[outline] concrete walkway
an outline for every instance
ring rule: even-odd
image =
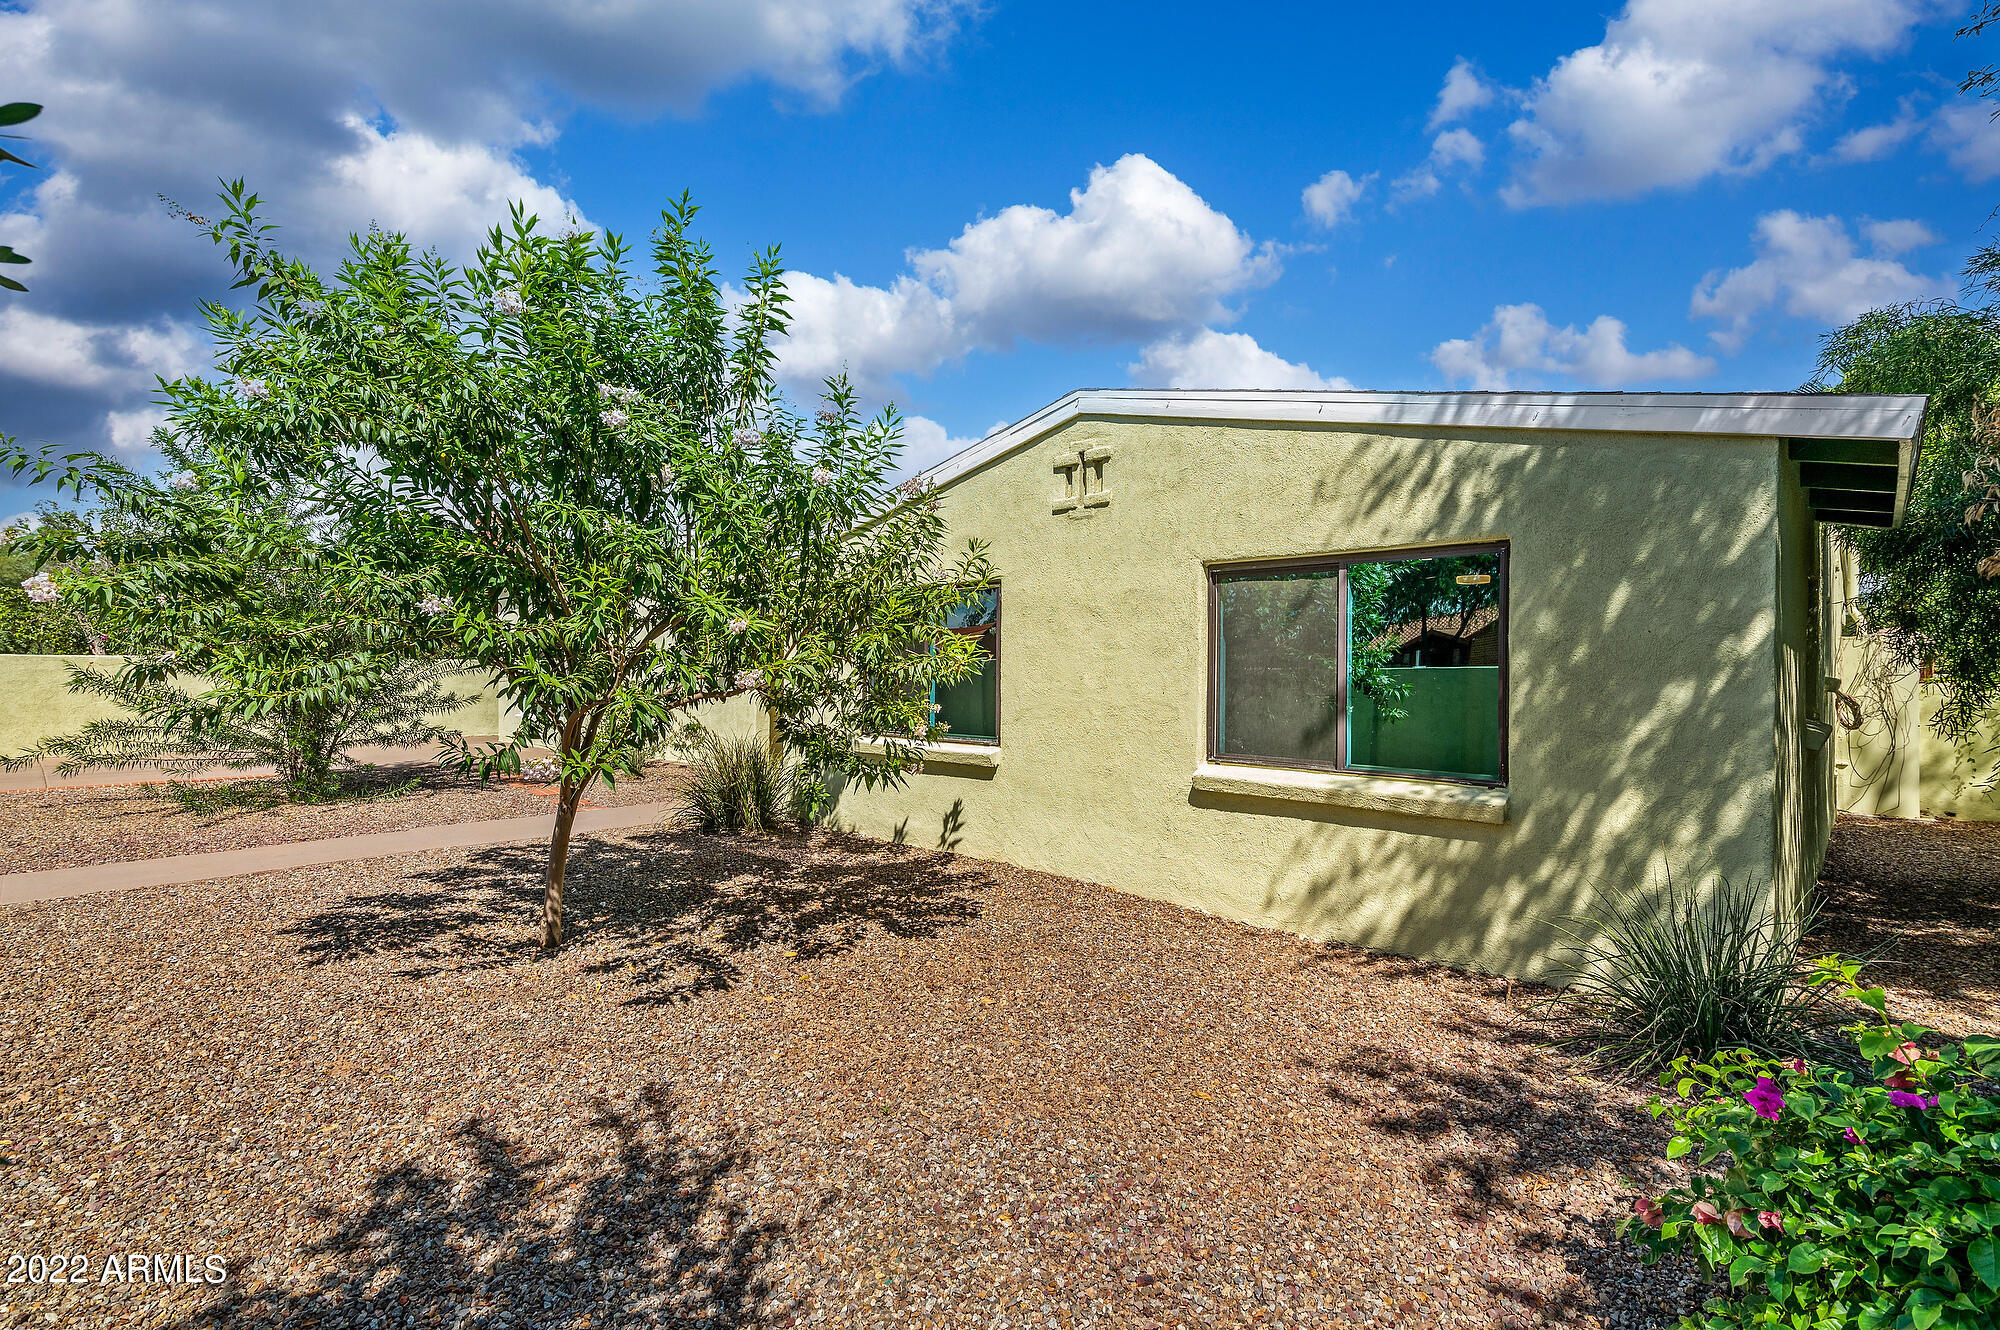
[[[553,813],[458,823],[224,851],[172,856],[110,864],[0,875],[0,905],[57,899],[128,888],[198,882],[256,873],[322,865],[439,849],[548,840],[553,830]],[[619,830],[659,823],[672,805],[658,801],[624,806],[587,808],[580,811],[573,830],[578,833]]]

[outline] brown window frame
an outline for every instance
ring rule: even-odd
[[[946,629],[950,634],[977,637],[991,634],[989,653],[993,666],[994,716],[994,734],[992,738],[980,737],[960,738],[948,731],[939,742],[957,742],[972,746],[1000,747],[1002,731],[1002,689],[1001,632],[1005,600],[1000,579],[995,579],[969,589],[974,592],[992,591],[994,595],[994,618],[990,625]],[[936,702],[936,685],[932,684],[930,701]]]
[[[1358,775],[1422,780],[1487,788],[1503,788],[1508,784],[1509,770],[1511,542],[1503,540],[1425,547],[1408,547],[1327,555],[1217,563],[1206,566],[1208,594],[1207,618],[1208,634],[1206,729],[1207,762],[1262,768],[1332,771]],[[1373,767],[1358,768],[1348,765],[1347,567],[1357,564],[1397,562],[1472,554],[1498,554],[1501,585],[1497,633],[1499,680],[1499,775],[1493,780]],[[1219,587],[1221,581],[1248,579],[1262,575],[1335,572],[1340,630],[1337,658],[1335,744],[1340,760],[1325,762],[1218,752],[1221,653]]]

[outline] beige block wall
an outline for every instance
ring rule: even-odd
[[[1776,852],[1777,441],[1516,431],[1434,432],[1083,419],[951,485],[942,497],[952,537],[987,539],[1002,580],[1001,764],[988,774],[931,768],[899,790],[845,790],[835,819],[864,833],[999,858],[1290,931],[1522,976],[1546,973],[1557,943],[1550,920],[1583,904],[1595,889],[1646,888],[1669,860],[1677,872],[1711,869],[1770,880]],[[1504,826],[1196,792],[1190,780],[1205,755],[1208,563],[1499,539],[1511,540],[1510,812]],[[1053,514],[1056,459],[1108,445],[1108,507]]]
[[[66,689],[73,666],[95,666],[109,671],[118,667],[122,657],[65,656],[0,654],[0,755],[17,755],[52,737],[75,732],[93,720],[115,717],[121,709],[98,697],[74,695]],[[484,673],[468,672],[453,676],[443,685],[448,690],[471,698],[441,719],[440,723],[468,735],[500,735],[504,721],[496,695]]]
[[[1845,690],[1861,703],[1863,725],[1854,730],[1838,730],[1835,801],[1843,812],[1885,817],[1950,817],[1975,821],[2000,821],[2000,790],[1994,783],[1996,763],[2000,763],[2000,713],[1988,718],[1962,741],[1947,741],[1930,728],[1942,698],[1935,688],[1922,682],[1915,670],[1901,670],[1885,659],[1880,647],[1861,637],[1841,642],[1837,668]],[[1855,588],[1840,551],[1833,555],[1846,588],[1839,611]]]

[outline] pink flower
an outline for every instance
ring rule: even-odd
[[[1705,1200],[1694,1203],[1691,1210],[1692,1216],[1700,1225],[1716,1225],[1724,1222],[1721,1212],[1711,1203]]]
[[[1759,1212],[1757,1217],[1760,1225],[1764,1229],[1782,1232],[1784,1228],[1783,1216],[1778,1212],[1766,1210]]]
[[[1918,1085],[1918,1081],[1912,1077],[1908,1070],[1900,1070],[1885,1079],[1885,1084],[1893,1091],[1901,1091],[1912,1090]]]
[[[1901,1090],[1892,1090],[1889,1095],[1890,1101],[1895,1106],[1914,1109],[1920,1111],[1936,1106],[1938,1100],[1937,1096],[1927,1096],[1917,1093],[1912,1093]]]
[[[1633,1209],[1638,1218],[1651,1229],[1659,1230],[1664,1222],[1664,1209],[1655,1198],[1641,1197],[1634,1200]]]
[[[1795,1073],[1800,1074],[1804,1074],[1808,1069],[1807,1065],[1803,1059],[1794,1057],[1787,1065]]]
[[[1747,1240],[1755,1236],[1755,1231],[1748,1222],[1748,1211],[1740,1209],[1732,1209],[1724,1215],[1724,1222],[1730,1233],[1737,1238]]]
[[[1918,1059],[1930,1056],[1913,1042],[1905,1042],[1889,1054],[1890,1058],[1906,1066],[1913,1066]]]
[[[1780,1117],[1785,1101],[1775,1082],[1769,1077],[1759,1076],[1754,1087],[1743,1094],[1743,1098],[1761,1118],[1774,1121]]]
[[[1844,1128],[1843,1137],[1846,1142],[1853,1145],[1858,1145],[1862,1144],[1862,1138],[1852,1127]]]

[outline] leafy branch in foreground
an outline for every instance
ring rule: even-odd
[[[43,108],[38,104],[23,102],[0,104],[0,127],[9,127],[23,123],[38,116]],[[32,261],[6,245],[0,243],[0,264],[13,265],[25,265]],[[0,148],[0,162],[9,162],[34,169],[33,163],[28,162],[4,148]],[[21,292],[26,292],[26,286],[11,277],[0,275],[0,288]],[[0,138],[19,140],[24,136],[0,133]]]

